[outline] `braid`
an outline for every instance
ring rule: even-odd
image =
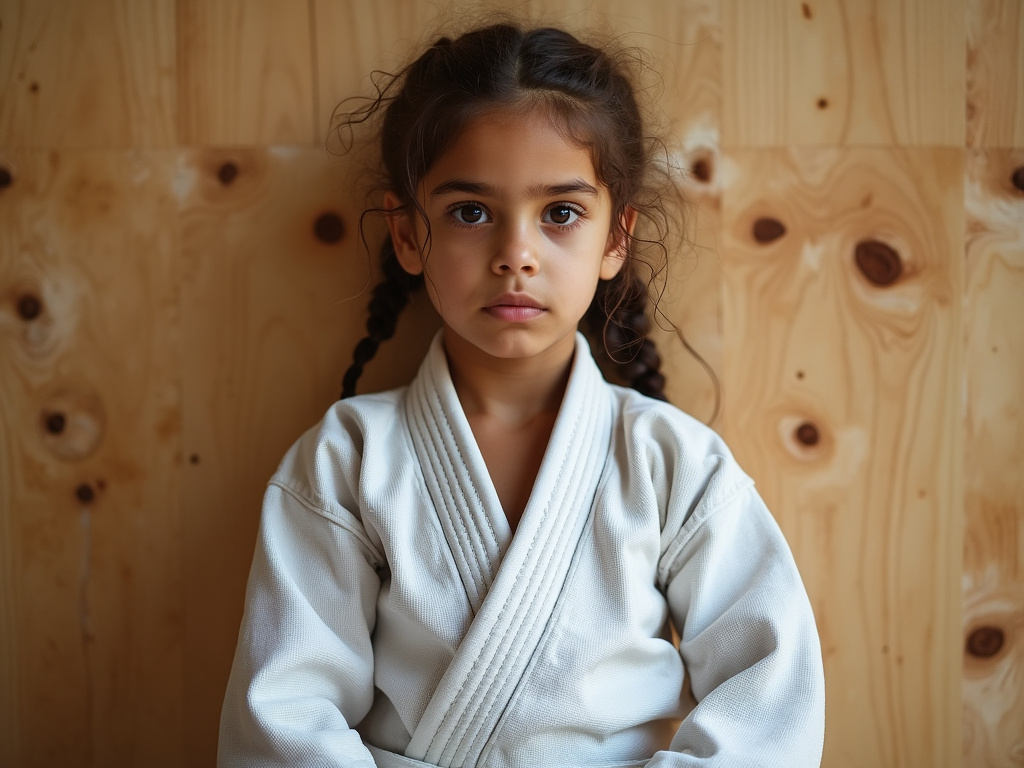
[[[619,377],[632,388],[650,397],[665,401],[665,378],[660,371],[661,360],[654,343],[648,336],[650,325],[646,310],[649,299],[647,288],[631,270],[624,269],[613,280],[600,283],[594,299],[584,318],[584,326],[592,341],[601,340],[602,344],[591,344],[606,362],[614,366]]]
[[[381,248],[381,260],[384,277],[373,290],[368,307],[369,314],[366,324],[367,336],[359,341],[353,352],[353,363],[344,373],[341,400],[354,395],[357,381],[362,374],[364,366],[376,355],[381,342],[391,338],[395,332],[398,317],[409,301],[411,294],[422,282],[422,276],[412,276],[405,272],[398,262],[390,237],[388,237]]]

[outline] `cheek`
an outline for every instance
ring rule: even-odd
[[[425,285],[428,295],[438,312],[443,314],[444,309],[465,303],[471,296],[475,283],[471,265],[448,254],[442,257],[435,252],[434,256],[428,257],[424,263]]]
[[[592,278],[595,284],[602,270],[607,243],[605,238],[598,235],[590,235],[584,240],[577,242],[572,247],[564,249],[555,262],[554,268],[558,270],[560,274],[569,273],[576,276],[577,280],[590,282]]]

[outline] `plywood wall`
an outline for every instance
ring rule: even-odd
[[[330,113],[341,99],[369,88],[368,72],[400,63],[442,19],[480,13],[478,4],[443,6],[412,0],[0,0],[0,766],[213,765],[220,702],[235,641],[264,482],[291,441],[331,403],[360,328],[372,267],[358,244],[358,164],[325,152]],[[827,680],[826,768],[1021,765],[1024,724],[1024,205],[1024,9],[1018,0],[605,0],[513,3],[518,14],[575,27],[603,27],[648,50],[662,78],[652,90],[686,175],[688,245],[675,252],[661,311],[681,327],[720,382],[720,387],[672,333],[657,331],[674,401],[721,430],[766,497],[796,553],[821,629]],[[437,321],[420,301],[360,384],[364,392],[407,381]]]

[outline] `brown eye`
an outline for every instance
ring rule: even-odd
[[[452,209],[451,214],[458,222],[465,224],[475,224],[480,223],[486,220],[486,214],[481,206],[474,204],[462,204]]]
[[[548,209],[546,217],[550,222],[560,226],[571,225],[578,219],[582,212],[572,206],[564,204],[557,204]]]

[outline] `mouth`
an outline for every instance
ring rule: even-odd
[[[500,296],[490,304],[483,308],[486,313],[497,319],[509,322],[524,322],[539,316],[547,311],[537,300],[524,293],[508,293]]]

